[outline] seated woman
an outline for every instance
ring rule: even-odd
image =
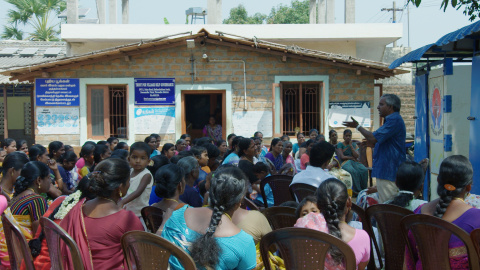
[[[186,150],[187,144],[185,140],[184,139],[180,139],[176,141],[175,148],[175,155],[179,155],[177,154],[183,151]]]
[[[343,133],[344,142],[339,142],[337,145],[337,150],[336,152],[340,160],[342,169],[346,170],[351,174],[353,182],[353,192],[357,193],[367,188],[368,184],[368,169],[361,163],[357,161],[359,156],[358,151],[358,147],[352,140],[352,134],[351,130],[347,129]]]
[[[2,174],[2,178],[0,184],[1,193],[6,197],[9,202],[13,198],[14,190],[14,184],[16,180],[20,175],[22,169],[25,164],[29,162],[29,161],[26,155],[22,153],[17,151],[18,152],[13,152],[7,155],[4,160],[1,168]]]
[[[211,180],[209,191],[210,202],[209,207],[194,208],[184,207],[174,212],[165,225],[162,233],[162,237],[172,242],[190,254],[197,265],[201,269],[254,269],[256,265],[256,251],[253,238],[235,225],[232,221],[233,214],[239,207],[242,199],[246,192],[246,177],[237,167],[230,167],[224,168],[220,167],[215,173]],[[170,256],[170,269],[184,269],[176,258]]]
[[[284,141],[283,144],[282,158],[283,158],[284,165],[279,172],[282,174],[294,175],[296,172],[295,163],[294,159],[291,155],[292,149],[292,143],[289,141]]]
[[[348,195],[347,188],[344,183],[334,178],[330,178],[322,182],[319,187],[316,194],[317,198],[317,206],[322,214],[313,212],[296,221],[295,227],[301,227],[314,229],[328,233],[341,239],[347,243],[351,247],[355,254],[357,269],[361,270],[365,269],[368,264],[370,257],[370,239],[368,234],[363,230],[353,228],[346,223],[346,216],[350,209],[352,204],[351,199]],[[338,249],[332,248],[327,257],[325,263],[325,269],[337,269],[342,263],[343,256]]]
[[[121,238],[124,233],[135,230],[144,231],[143,227],[140,221],[134,213],[120,208],[116,203],[127,193],[129,186],[130,172],[130,168],[127,162],[121,159],[107,159],[102,161],[96,166],[95,171],[89,174],[90,182],[89,190],[98,197],[87,202],[85,198],[79,201],[66,215],[60,223],[60,225],[73,239],[77,243],[83,262],[85,269],[120,269],[127,268],[121,245]],[[61,251],[63,256],[68,256],[69,251],[66,249]],[[73,266],[69,260],[66,269],[73,269]]]
[[[203,198],[195,188],[194,185],[199,176],[200,169],[198,161],[193,156],[189,156],[180,159],[177,164],[179,166],[182,168],[185,174],[185,188],[183,194],[179,197],[181,201],[193,207],[201,207],[203,204]]]
[[[87,198],[87,200],[95,198],[95,195],[89,192],[90,180],[87,175],[79,181],[75,192],[67,196],[60,196],[49,206],[48,210],[44,213],[43,217],[48,218],[59,225],[61,221],[65,216],[70,208],[78,203],[82,198]],[[35,233],[35,238],[28,242],[34,262],[35,269],[51,269],[51,260],[49,255],[49,251],[43,230],[40,225]]]
[[[166,213],[170,213],[183,207],[186,203],[181,202],[179,198],[184,192],[186,183],[185,182],[185,172],[182,167],[176,164],[169,164],[164,166],[157,170],[154,177],[155,183],[155,187],[154,191],[158,197],[163,198],[161,201],[154,204],[152,206],[162,209]],[[169,218],[164,216],[164,220]]]
[[[50,177],[49,168],[43,163],[36,161],[25,163],[20,174],[15,183],[15,191],[10,209],[5,211],[4,214],[12,219],[15,225],[20,229],[22,233],[28,241],[32,238],[32,232],[35,232],[39,226],[39,220],[48,208],[46,200],[39,194],[47,192],[50,187]],[[5,237],[2,226],[0,233],[1,244],[0,257],[1,262],[0,269],[4,268],[9,269],[10,265],[8,251],[6,246]]]
[[[432,215],[452,223],[458,226],[470,234],[473,229],[480,228],[480,209],[473,208],[463,200],[471,190],[473,181],[473,169],[469,159],[461,155],[454,155],[444,159],[441,164],[439,169],[437,193],[440,198],[420,206],[413,212],[416,214],[423,214]],[[450,265],[451,269],[469,269],[468,258],[465,247],[462,241],[456,237],[451,237],[449,243]],[[406,269],[422,269],[422,263],[418,255],[418,251],[412,234],[410,232],[408,236],[413,250],[413,259],[410,255],[410,252],[406,252],[405,259]]]
[[[279,138],[274,138],[271,143],[270,150],[265,156],[265,158],[270,160],[274,164],[276,171],[280,171],[284,164],[282,153],[283,149],[283,143],[281,139]]]
[[[421,165],[415,162],[407,160],[406,162],[402,163],[397,171],[395,183],[399,190],[399,193],[391,200],[384,202],[384,204],[391,204],[406,208],[412,211],[418,208],[418,206],[425,204],[427,201],[416,199],[421,193],[422,190],[425,173]]]
[[[338,143],[338,136],[337,131],[332,129],[332,130],[329,131],[329,143],[336,147]]]
[[[175,154],[175,145],[174,145],[171,143],[165,143],[162,148],[161,155],[165,156],[169,159],[173,157]]]

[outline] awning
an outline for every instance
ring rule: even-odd
[[[479,51],[478,44],[475,43],[475,40],[480,38],[480,20],[474,23],[447,34],[440,38],[437,42],[424,46],[409,53],[404,56],[393,61],[389,67],[391,69],[397,68],[402,64],[408,62],[414,62],[423,58],[436,57],[471,57],[473,53]],[[452,44],[457,42],[461,42],[460,46],[452,46]]]

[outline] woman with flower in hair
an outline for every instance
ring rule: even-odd
[[[473,229],[480,228],[480,209],[473,208],[464,201],[471,190],[473,181],[473,169],[471,163],[465,156],[459,155],[454,155],[444,159],[441,163],[437,180],[438,184],[437,191],[439,198],[423,205],[419,206],[414,212],[416,214],[423,214],[432,215],[452,223],[458,226],[470,234]],[[469,269],[469,265],[468,258],[465,247],[462,241],[456,237],[451,237],[449,243],[450,265],[451,269]],[[418,255],[418,252],[414,238],[410,231],[408,236],[413,252],[413,259],[407,251],[405,255],[406,269],[423,269],[421,260]]]
[[[256,265],[256,251],[253,238],[234,224],[231,218],[235,210],[239,208],[241,200],[245,196],[247,184],[247,178],[240,169],[232,166],[217,169],[211,180],[209,192],[210,207],[194,208],[184,207],[174,212],[163,228],[162,237],[172,242],[190,254],[199,269],[254,269]],[[176,258],[170,256],[170,269],[184,269]]]
[[[86,198],[82,199],[75,205],[68,212],[60,223],[60,225],[73,239],[77,243],[85,269],[89,270],[98,269],[120,269],[127,268],[121,245],[121,238],[124,233],[134,230],[144,230],[140,221],[134,213],[123,209],[119,206],[118,202],[127,192],[129,187],[130,169],[127,161],[113,158],[101,161],[95,168],[95,171],[89,174],[90,184],[89,191],[97,197],[86,202]],[[65,262],[66,266],[65,269],[73,269],[73,265],[70,259],[70,252],[66,249],[62,249],[62,256],[68,258]]]

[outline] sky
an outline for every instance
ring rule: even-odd
[[[440,8],[441,0],[423,0],[419,9],[410,4],[409,12],[410,16],[407,15],[406,0],[399,0],[396,4],[397,8],[404,8],[404,11],[397,12],[397,23],[403,23],[404,29],[403,38],[396,42],[398,46],[409,46],[409,35],[411,48],[415,49],[434,42],[444,35],[472,23],[461,11],[448,6],[446,13]],[[191,7],[207,7],[207,0],[130,0],[130,24],[163,24],[165,17],[172,24],[185,24],[185,10]],[[392,8],[394,2],[383,0],[357,0],[355,18],[357,23],[392,23],[392,12],[381,11],[382,8]],[[240,4],[244,5],[249,15],[259,12],[268,15],[273,7],[281,4],[289,5],[292,0],[224,0],[222,6],[222,15],[223,19],[228,17],[230,9]],[[335,0],[335,23],[344,23],[344,0]],[[79,6],[91,9],[86,18],[97,18],[95,0],[78,0]],[[12,7],[3,0],[0,0],[0,24],[2,28],[7,22],[7,11]],[[117,0],[118,12],[118,19],[121,20],[121,0]],[[408,31],[408,21],[411,23]]]

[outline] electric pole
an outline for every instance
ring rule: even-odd
[[[392,11],[393,13],[393,23],[396,23],[396,11],[402,11],[404,10],[400,8],[396,8],[396,3],[397,2],[393,1],[393,8],[382,8],[381,11],[385,11],[389,12]],[[396,41],[393,42],[393,47],[397,47]]]

